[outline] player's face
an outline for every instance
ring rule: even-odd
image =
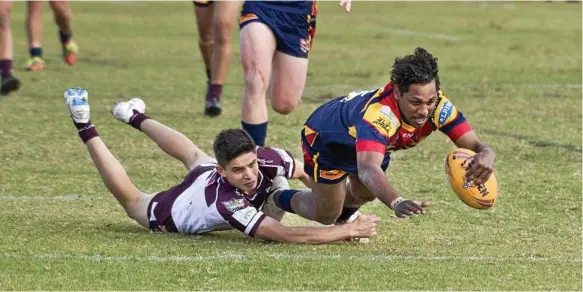
[[[221,170],[221,174],[228,180],[230,184],[248,194],[253,192],[257,185],[259,168],[258,170],[257,158],[257,154],[253,152],[244,153],[230,161],[226,167]]]
[[[401,93],[396,89],[395,96],[404,121],[408,124],[416,128],[422,127],[427,121],[431,112],[432,112],[436,105],[437,95],[437,91],[435,83],[435,79],[431,82],[426,84],[413,84],[409,86],[409,91],[405,93]]]

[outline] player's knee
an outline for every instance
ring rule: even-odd
[[[351,194],[355,202],[356,203],[362,205],[375,200],[376,198],[375,196],[369,193],[357,192],[352,191]]]
[[[12,8],[8,6],[0,6],[0,28],[9,28],[10,26],[10,20],[11,16]]]
[[[335,223],[340,214],[338,214],[333,216],[331,215],[327,215],[317,216],[316,221],[322,224],[326,225],[330,225]]]
[[[272,109],[281,114],[286,115],[292,112],[295,108],[297,104],[298,103],[291,102],[288,100],[284,100],[276,102],[272,102]]]
[[[266,92],[268,83],[269,76],[257,67],[257,65],[250,62],[248,64],[244,64],[244,76],[245,88],[253,92]]]
[[[335,210],[328,209],[326,210],[317,210],[320,212],[317,212],[315,220],[316,221],[322,224],[327,225],[334,224],[340,215],[342,210],[341,209]]]
[[[215,35],[214,39],[215,43],[219,44],[220,45],[230,45],[232,32],[234,25],[234,23],[228,20],[220,20],[214,23],[214,31]]]
[[[205,30],[200,32],[199,41],[199,43],[206,45],[211,45],[214,43],[212,31],[210,30]]]
[[[55,14],[64,15],[68,14],[68,6],[67,2],[63,1],[49,1],[49,4],[51,8]]]

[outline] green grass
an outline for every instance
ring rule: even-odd
[[[61,97],[67,87],[82,86],[89,89],[93,120],[100,134],[140,189],[150,192],[163,190],[181,181],[185,173],[180,163],[169,158],[142,134],[112,118],[109,111],[115,101],[139,95],[147,102],[149,115],[181,131],[208,152],[217,130],[239,126],[242,80],[237,31],[233,36],[233,55],[224,93],[224,115],[218,119],[204,118],[202,111],[206,79],[197,44],[196,29],[190,3],[91,3],[73,2],[75,37],[81,46],[79,65],[70,69],[62,63],[55,27],[48,6],[44,14],[46,71],[35,73],[22,72],[27,50],[23,28],[25,3],[15,3],[12,25],[15,39],[15,73],[24,83],[20,92],[0,99],[0,290],[484,290],[581,290],[581,186],[582,113],[581,90],[581,5],[564,3],[396,2],[356,2],[348,15],[333,2],[320,2],[316,37],[303,102],[290,116],[271,114],[268,143],[286,148],[300,157],[299,129],[312,110],[328,99],[356,89],[370,89],[387,82],[393,59],[423,45],[439,58],[442,86],[447,96],[462,110],[481,139],[492,145],[497,153],[497,175],[502,193],[495,207],[485,212],[466,207],[450,190],[444,175],[443,160],[454,145],[438,132],[413,149],[397,152],[387,174],[397,188],[407,197],[429,199],[433,204],[424,216],[402,220],[391,217],[392,212],[380,203],[367,204],[362,211],[382,216],[377,238],[365,245],[346,244],[299,246],[265,243],[233,231],[194,236],[149,233],[128,218],[104,186],[75,131]],[[283,221],[287,224],[314,224],[289,214]]]

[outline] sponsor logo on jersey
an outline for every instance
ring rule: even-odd
[[[273,164],[274,161],[273,160],[267,159],[257,158],[258,163],[261,164]]]
[[[448,119],[452,113],[453,109],[453,105],[448,99],[442,106],[439,113],[439,126],[443,126]]]
[[[231,216],[240,223],[245,226],[247,226],[258,212],[254,207],[250,206],[248,207],[237,211]]]
[[[396,117],[392,112],[390,108],[383,105],[379,103],[374,103],[369,106],[364,115],[363,119],[375,127],[379,132],[379,133],[388,137],[393,136],[396,131],[398,125],[398,121]]]
[[[381,116],[380,116],[372,122],[375,125],[381,128],[387,133],[391,133],[391,131],[394,127],[390,120]]]
[[[244,199],[231,199],[231,200],[223,202],[222,203],[226,208],[229,212],[234,212],[239,209],[243,208],[245,206],[245,202]]]
[[[380,111],[384,116],[390,119],[390,120],[394,127],[395,126],[398,124],[398,119],[394,114],[392,110],[389,106],[385,106],[383,105]]]

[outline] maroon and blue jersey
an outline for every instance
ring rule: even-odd
[[[367,91],[355,91],[346,96],[335,99],[324,104],[314,111],[305,124],[302,130],[302,146],[304,153],[305,171],[317,181],[335,183],[343,179],[349,173],[357,173],[357,166],[356,153],[362,151],[373,151],[385,154],[382,166],[384,170],[388,167],[391,153],[395,151],[414,147],[433,132],[439,130],[450,137],[453,142],[472,129],[465,118],[445,96],[440,89],[435,107],[424,127],[416,128],[403,121],[393,93],[393,84],[389,83],[383,88]]]

